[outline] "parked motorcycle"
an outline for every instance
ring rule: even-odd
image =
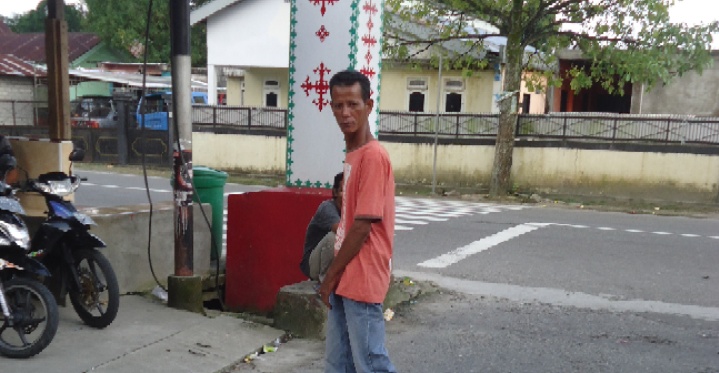
[[[115,273],[109,261],[98,249],[106,247],[105,243],[98,237],[90,232],[90,226],[96,224],[89,216],[78,211],[71,201],[67,201],[63,198],[77,190],[81,183],[81,178],[72,175],[72,162],[82,160],[84,156],[84,149],[75,149],[70,155],[70,167],[69,174],[62,172],[51,172],[40,175],[35,179],[27,179],[25,190],[39,192],[45,199],[48,215],[31,240],[31,255],[46,265],[52,274],[52,280],[46,283],[56,294],[59,303],[63,304],[68,295],[74,309],[84,323],[95,328],[105,328],[113,322],[119,309],[119,287]]]
[[[5,181],[5,176],[9,170],[15,167],[15,158],[8,154],[0,156],[0,231],[0,312],[0,354],[13,358],[26,358],[36,355],[48,346],[54,337],[58,328],[59,318],[57,303],[48,289],[36,278],[50,276],[49,272],[42,264],[27,256],[30,245],[30,239],[27,227],[18,214],[25,214],[24,210],[13,194],[13,190]]]

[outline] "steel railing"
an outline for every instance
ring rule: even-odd
[[[681,144],[719,144],[719,118],[675,115],[641,115],[598,113],[553,113],[549,114],[519,114],[516,126],[516,137],[564,140],[589,140],[619,142],[635,142]],[[432,113],[381,111],[379,121],[379,134],[424,137],[438,135],[443,138],[496,138],[499,119],[498,114],[442,113],[438,116]],[[287,131],[288,114],[286,109],[251,107],[194,105],[192,109],[193,128],[197,130],[230,133],[237,131],[268,130],[280,133]],[[0,101],[0,126],[24,126],[45,127],[47,118],[47,104],[43,102],[23,101]]]

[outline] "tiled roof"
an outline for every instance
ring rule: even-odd
[[[35,76],[42,77],[46,76],[46,72],[42,69],[36,69],[33,65],[22,60],[12,55],[4,54],[0,54],[0,76],[9,76],[33,77]]]
[[[4,22],[0,21],[0,36],[4,36],[7,35],[12,34],[12,32],[10,28]]]
[[[0,54],[11,54],[22,60],[38,63],[46,63],[45,42],[45,33],[14,33],[0,19]],[[68,32],[68,61],[71,63],[95,47],[101,40],[97,35],[90,33]]]
[[[39,63],[46,63],[45,42],[45,33],[26,33],[24,34],[16,34],[4,35],[0,40],[0,53],[8,54],[12,54],[24,60]],[[100,39],[97,35],[89,33],[68,33],[68,61],[71,62],[79,58],[100,43]]]

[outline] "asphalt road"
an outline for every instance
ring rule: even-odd
[[[84,170],[80,167],[75,166],[75,174],[87,179],[75,194],[75,201],[77,206],[86,207],[106,207],[141,204],[149,203],[143,175],[127,174],[121,174],[110,172]],[[152,203],[172,201],[172,189],[169,179],[155,176],[148,176],[148,184]],[[254,191],[268,188],[264,186],[250,186],[228,183],[225,187],[225,194],[230,193]]]
[[[542,206],[481,204],[464,201],[432,200],[399,197],[393,266],[395,275],[438,284],[444,291],[398,309],[396,317],[388,323],[388,348],[400,372],[674,372],[719,373],[719,220],[603,212]],[[273,354],[264,355],[252,364],[239,364],[234,371],[274,372],[321,372],[322,343],[295,339]],[[91,180],[76,196],[78,204],[143,203],[144,190],[136,190],[139,177],[83,172]],[[153,197],[172,199],[168,181],[152,178]],[[228,185],[227,191],[247,191],[246,187]]]

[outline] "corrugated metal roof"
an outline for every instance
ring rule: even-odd
[[[4,54],[0,54],[0,75],[7,76],[36,77],[42,77],[46,76],[45,70],[37,68],[33,65],[20,59],[16,56]]]
[[[25,33],[21,34],[13,33],[9,34],[4,34],[0,40],[0,53],[11,54],[23,60],[39,63],[46,63],[45,42],[45,33]],[[101,40],[97,35],[89,33],[77,33],[73,32],[68,34],[68,61],[71,62],[77,59],[99,44]]]
[[[72,77],[87,80],[93,80],[109,82],[126,86],[135,87],[142,87],[142,82],[143,78],[142,74],[121,73],[104,71],[79,69],[75,70],[70,69],[69,74]],[[146,88],[172,88],[172,76],[167,76],[146,76]],[[193,80],[190,87],[194,90],[207,90],[207,84],[202,82]]]
[[[37,63],[46,63],[45,42],[45,33],[13,33],[6,24],[0,20],[0,54],[11,54],[25,61],[29,61]],[[101,42],[99,36],[89,33],[70,32],[68,35],[68,61],[72,62],[88,52]]]
[[[0,19],[0,35],[3,36],[8,35],[13,33],[11,29]]]

